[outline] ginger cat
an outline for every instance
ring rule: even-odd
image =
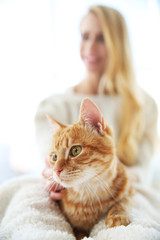
[[[54,130],[53,140],[51,145],[50,164],[53,169],[53,184],[55,184],[54,180],[64,187],[63,194],[63,198],[59,203],[60,207],[73,228],[77,236],[81,233],[84,233],[82,235],[88,236],[91,229],[101,216],[106,215],[106,227],[110,228],[122,225],[128,225],[130,222],[127,212],[133,200],[134,193],[134,189],[129,181],[124,165],[120,162],[116,156],[116,152],[112,132],[110,128],[105,122],[98,108],[89,98],[85,98],[81,104],[79,121],[72,125],[64,125],[49,117]]]

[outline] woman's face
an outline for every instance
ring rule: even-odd
[[[88,13],[84,18],[81,23],[81,27],[80,28],[82,39],[81,38],[80,53],[81,57],[88,71],[94,73],[98,73],[102,74],[103,73],[105,68],[106,68],[107,60],[108,56],[106,46],[105,44],[101,26],[98,19],[96,15],[92,13]]]

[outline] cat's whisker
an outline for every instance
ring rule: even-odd
[[[86,184],[85,187],[87,189],[87,193],[89,198],[91,201],[92,202],[93,202],[92,195],[92,193],[89,186]]]
[[[52,177],[53,178],[48,178],[48,180],[47,184],[54,182],[55,182],[54,178]]]
[[[53,177],[53,176],[48,177],[50,178],[46,178],[49,180],[55,179]]]
[[[95,202],[95,198],[99,204],[99,205],[102,211],[103,209],[99,196],[96,192],[96,189],[93,188],[89,185],[87,185],[87,187],[90,193],[90,197],[93,204]],[[93,210],[94,212],[94,209]]]
[[[115,198],[111,190],[109,185],[104,182],[104,189],[105,187],[111,196],[114,201],[115,199]]]
[[[98,203],[99,203],[100,208],[103,209],[102,206],[99,196],[96,192],[96,189],[91,189],[92,192],[94,191],[94,197],[96,198]],[[93,194],[93,193],[92,193],[92,194]]]
[[[103,211],[103,207],[98,193],[97,194],[97,190],[93,188],[90,189],[92,190],[90,190],[93,197],[92,196],[93,202],[95,202],[95,198],[99,204],[99,206],[101,209],[101,211]],[[98,181],[99,183],[99,180]],[[100,184],[101,186],[101,183]]]
[[[80,177],[80,173],[79,175],[80,171],[76,172],[72,171],[74,172],[67,172],[67,173],[62,175],[64,179],[65,178],[68,180],[72,180],[72,178],[76,177]]]
[[[47,188],[49,192],[51,192],[51,190],[53,187],[56,186],[55,188],[55,192],[57,188],[58,183],[53,178],[52,181],[50,180],[49,183],[47,183]],[[51,184],[51,185],[50,184]],[[50,186],[49,186],[50,185]]]
[[[81,172],[81,170],[77,169],[75,170],[70,170],[67,172],[72,173],[73,172],[74,173]]]
[[[47,190],[49,193],[54,185],[54,183],[52,183],[49,187],[49,184],[47,184]]]
[[[67,174],[62,176],[78,176],[78,174],[76,172],[75,174],[73,173],[70,174],[70,173]]]
[[[106,189],[111,196],[113,200],[115,199],[113,195],[109,185],[104,181],[102,177],[98,175],[97,177],[96,175],[96,179],[101,183],[101,186],[104,190],[105,191]]]
[[[54,183],[49,187],[49,192],[51,192],[52,189],[55,185],[57,186],[57,183]],[[55,188],[56,189],[56,188]],[[55,190],[56,191],[56,190]]]
[[[68,170],[67,175],[73,175],[71,176],[77,175],[82,172],[79,170],[78,172],[78,170],[76,171],[69,171]]]
[[[55,192],[56,192],[58,188],[58,184],[59,185],[56,181],[54,185],[55,185]]]
[[[84,184],[84,189],[85,187],[86,192],[91,203],[92,203],[91,206],[92,208],[93,202],[93,198],[92,193],[89,186],[86,184]]]
[[[93,191],[89,185],[87,186],[87,190],[88,188],[90,199],[93,207],[94,199],[95,193],[95,191],[93,195]]]
[[[51,181],[51,183],[54,181],[49,180],[49,182],[47,182],[44,184],[42,189],[41,190],[42,195],[43,193],[50,192],[49,188],[50,189],[49,187],[48,187]],[[52,180],[53,180],[53,179],[52,178]]]

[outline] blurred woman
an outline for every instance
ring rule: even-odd
[[[149,164],[154,152],[154,148],[157,137],[157,108],[153,99],[139,87],[137,83],[132,59],[131,48],[126,23],[122,15],[116,10],[112,8],[104,6],[92,6],[82,20],[80,26],[81,37],[80,54],[86,68],[86,75],[79,84],[68,90],[62,95],[53,95],[42,102],[39,107],[36,116],[36,132],[42,159],[46,159],[46,164],[42,174],[47,179],[53,174],[47,156],[49,152],[50,140],[51,134],[49,125],[46,118],[47,113],[57,120],[65,124],[72,124],[78,120],[79,107],[82,100],[85,96],[89,96],[99,107],[106,121],[112,128],[114,133],[117,150],[117,155],[122,162],[131,169],[130,176],[134,181],[139,181],[142,183],[148,183],[147,178],[149,171]],[[61,185],[55,191],[55,187],[51,188],[50,197],[54,200],[61,199],[62,195],[60,191]],[[48,187],[51,187],[48,180]]]

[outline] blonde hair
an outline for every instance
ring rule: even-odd
[[[117,154],[121,161],[128,165],[132,165],[135,163],[138,152],[138,145],[142,135],[142,107],[140,89],[136,83],[134,67],[133,66],[130,43],[126,23],[122,15],[116,10],[112,8],[104,6],[93,6],[89,8],[89,13],[94,13],[98,18],[100,22],[102,29],[104,38],[109,54],[109,60],[107,64],[106,70],[103,75],[103,80],[105,80],[105,84],[100,91],[112,95],[119,94],[122,98],[122,112],[120,120],[120,130],[118,134],[117,150]]]

